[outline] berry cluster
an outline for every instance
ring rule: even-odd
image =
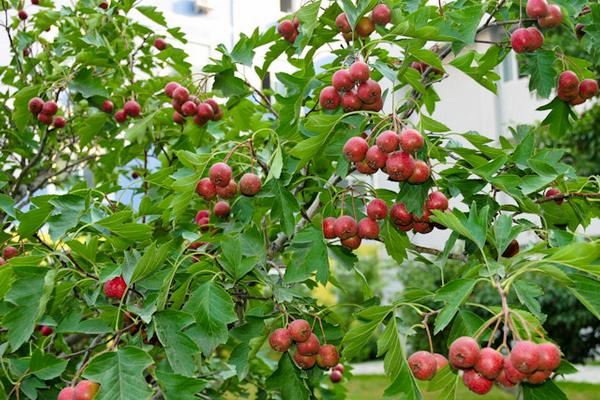
[[[519,28],[514,31],[511,36],[511,45],[513,50],[518,53],[533,52],[538,49],[542,47],[544,43],[544,37],[542,33],[538,28],[534,27],[529,27],[527,28]]]
[[[572,105],[578,105],[582,104],[587,100],[592,98],[598,95],[598,84],[596,80],[590,79],[585,79],[581,82],[576,74],[572,71],[564,71],[559,75],[557,94],[560,99]]]
[[[2,253],[2,257],[0,257],[0,266],[5,265],[9,259],[13,258],[19,255],[19,250],[16,248],[12,246],[8,246],[3,249]]]
[[[336,383],[340,382],[342,380],[344,371],[345,369],[343,365],[344,364],[339,363],[333,367],[330,374],[330,378],[331,382]]]
[[[419,351],[412,354],[408,359],[408,365],[416,379],[423,380],[429,380],[433,378],[437,372],[444,368],[449,363],[446,357],[440,354],[423,351]]]
[[[560,6],[553,4],[548,4],[547,0],[528,0],[526,7],[526,12],[528,17],[537,19],[539,26],[543,28],[552,28],[560,25],[563,19],[563,15]]]
[[[300,23],[299,18],[295,17],[291,20],[284,20],[280,22],[277,28],[278,33],[286,40],[290,43],[294,43],[296,39],[299,34],[299,27]]]
[[[390,219],[394,226],[399,230],[406,232],[412,230],[416,233],[426,234],[432,231],[435,226],[443,230],[445,228],[441,225],[436,224],[430,221],[431,211],[435,210],[444,211],[448,210],[448,200],[444,194],[438,191],[430,193],[425,203],[422,215],[420,216],[409,212],[404,203],[397,203],[393,205],[390,211]]]
[[[141,112],[141,106],[137,101],[133,100],[129,100],[124,104],[123,109],[119,110],[115,113],[115,119],[118,123],[122,123],[126,121],[127,117],[136,118],[140,116]],[[103,104],[103,110],[106,112],[112,112],[113,105],[111,101],[106,100]],[[106,110],[110,109],[110,111]]]
[[[375,24],[384,26],[391,21],[391,10],[386,4],[378,4],[373,10],[370,16],[364,16],[358,20],[354,32],[360,37],[365,38],[371,35],[371,34],[375,29]],[[351,41],[354,36],[349,22],[345,13],[341,13],[336,17],[335,24],[339,31],[343,36],[346,41]]]
[[[103,287],[103,291],[106,297],[118,299],[122,299],[125,293],[127,288],[127,284],[122,276],[118,276],[105,282]]]
[[[332,77],[332,86],[327,86],[320,92],[319,101],[322,108],[329,110],[335,110],[341,105],[345,112],[349,112],[362,110],[379,112],[383,107],[382,91],[380,86],[377,82],[370,78],[370,73],[368,65],[364,62],[356,61],[351,65],[349,69],[342,69],[335,72]]]
[[[174,110],[173,117],[174,122],[181,125],[185,124],[185,117],[192,117],[195,124],[201,127],[205,125],[210,120],[217,121],[223,118],[223,111],[214,99],[209,99],[203,102],[196,96],[190,94],[189,90],[185,87],[176,82],[168,82],[164,89],[166,95],[173,100],[171,103]]]
[[[86,380],[81,380],[75,387],[71,386],[63,388],[58,395],[57,400],[92,400],[96,395],[99,389],[98,383],[92,381]]]
[[[35,97],[30,99],[28,103],[28,110],[36,117],[38,121],[45,125],[49,125],[53,124],[54,127],[58,129],[62,128],[66,125],[66,121],[63,116],[58,116],[54,117],[58,111],[58,104],[54,101],[50,101],[44,102],[40,97]]]
[[[451,345],[449,351],[449,360],[452,367],[463,370],[463,383],[473,392],[479,394],[486,394],[492,389],[494,381],[505,387],[512,387],[522,382],[527,382],[531,384],[541,384],[551,377],[554,370],[560,365],[561,357],[560,351],[557,346],[551,343],[536,344],[530,341],[519,341],[515,343],[509,355],[505,356],[495,349],[488,347],[481,349],[476,340],[470,337],[462,337],[455,340]]]
[[[218,196],[223,199],[232,199],[237,193],[238,189],[238,185],[233,179],[232,170],[230,166],[224,162],[218,162],[210,167],[208,177],[200,179],[196,186],[196,191],[201,197],[207,201],[211,200]],[[262,184],[260,178],[255,174],[250,172],[244,174],[239,181],[239,190],[242,195],[250,197],[254,196],[260,191]]]
[[[279,352],[285,352],[289,350],[295,342],[296,348],[293,358],[298,367],[302,369],[310,369],[316,364],[321,368],[326,369],[335,367],[339,361],[339,355],[335,346],[327,344],[321,345],[317,336],[313,333],[310,324],[305,320],[300,319],[292,321],[286,328],[277,328],[269,337],[269,343],[272,349]]]

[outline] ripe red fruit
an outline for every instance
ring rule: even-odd
[[[579,93],[582,98],[587,99],[593,98],[593,97],[597,96],[598,92],[598,84],[596,80],[590,79],[584,79],[581,83],[579,87]]]
[[[114,117],[116,121],[116,122],[121,123],[125,122],[127,115],[124,110],[120,110],[115,113]]]
[[[42,123],[46,125],[50,125],[52,123],[53,117],[49,115],[43,113],[39,113],[37,116],[37,120]]]
[[[344,366],[342,365],[344,364],[339,363],[333,367],[333,371],[334,370],[338,371],[343,374],[345,370]]]
[[[385,25],[391,21],[391,10],[387,5],[383,4],[379,4],[374,7],[372,13],[371,18],[374,23],[380,25]]]
[[[261,182],[259,177],[252,173],[245,173],[241,178],[239,183],[240,191],[243,195],[248,196],[254,196],[260,191],[261,187]]]
[[[7,262],[6,261],[4,258],[0,257],[0,266],[6,265]]]
[[[420,160],[415,160],[414,169],[413,174],[408,178],[408,182],[415,184],[420,184],[425,182],[429,179],[430,175],[430,169],[428,165],[424,161]]]
[[[178,112],[174,110],[173,115],[173,122],[175,122],[177,124],[181,125],[185,124],[186,119],[185,118],[185,117]]]
[[[377,239],[379,235],[379,230],[380,232],[379,226],[376,221],[370,218],[366,217],[359,221],[358,226],[358,236],[362,239]]]
[[[368,143],[361,137],[352,137],[344,144],[343,150],[345,157],[350,161],[354,162],[358,162],[364,160],[366,156],[369,149]]]
[[[121,299],[125,293],[126,289],[127,289],[127,285],[122,277],[119,276],[105,282],[103,289],[104,293],[107,297],[112,298]]]
[[[367,164],[366,160],[365,160],[355,163],[356,170],[360,173],[369,175],[373,174],[378,171],[377,170],[372,168]]]
[[[333,75],[332,80],[332,86],[338,91],[350,91],[354,86],[354,82],[350,75],[349,71],[345,69],[337,70]]]
[[[300,343],[308,340],[312,332],[310,325],[306,320],[302,319],[298,319],[293,321],[289,324],[287,328],[292,339],[295,341]]]
[[[39,1],[41,0],[31,0],[31,3],[34,5],[39,5]]]
[[[475,365],[474,369],[486,378],[492,380],[496,378],[500,373],[503,369],[504,363],[504,359],[503,355],[494,349],[488,347],[482,349],[479,356],[479,359]]]
[[[433,355],[436,361],[437,369],[437,371],[439,371],[445,367],[447,364],[448,366],[448,359],[444,356],[443,355],[438,353],[434,353]]]
[[[399,138],[399,142],[402,149],[407,152],[410,153],[416,152],[422,148],[424,144],[424,139],[422,135],[417,131],[413,129],[407,129],[400,133]]]
[[[342,239],[341,242],[342,246],[343,246],[351,250],[354,250],[360,247],[362,239],[357,235],[344,239]]]
[[[58,110],[58,107],[55,101],[49,101],[47,103],[46,101],[42,107],[41,113],[45,114],[49,116],[52,116],[56,114]]]
[[[449,349],[449,360],[452,366],[459,369],[466,369],[474,367],[478,360],[479,360],[480,350],[478,343],[471,337],[464,336],[455,340],[451,345]]]
[[[294,34],[296,30],[291,20],[282,20],[277,27],[277,30],[280,35],[285,38],[289,38],[290,37]]]
[[[424,62],[417,61],[413,61],[411,64],[411,67],[415,69],[421,73],[425,72],[428,67],[428,64]]]
[[[166,84],[164,89],[165,93],[168,97],[172,98],[175,90],[180,87],[179,83],[175,82],[170,82]]]
[[[360,36],[364,38],[369,36],[375,29],[375,26],[373,22],[370,18],[366,17],[362,17],[357,23],[356,28],[356,33]]]
[[[55,117],[53,124],[56,129],[59,129],[64,128],[65,124],[66,126],[66,120],[61,116]]]
[[[519,244],[517,240],[512,240],[504,251],[502,255],[503,257],[508,258],[509,258],[513,257],[519,253],[520,249],[520,248]]]
[[[334,224],[334,231],[337,238],[343,239],[347,239],[356,236],[358,233],[358,225],[355,220],[355,219],[349,216],[345,215],[337,218]]]
[[[104,1],[99,4],[99,6],[100,8],[105,10],[108,9],[109,5],[108,2]],[[38,1],[40,0],[35,0]]]
[[[507,380],[513,384],[517,384],[524,380],[528,376],[517,370],[511,362],[509,357],[504,357],[504,369],[505,375]]]
[[[538,369],[543,370],[547,370],[551,371],[556,369],[560,365],[561,357],[560,350],[555,344],[551,343],[542,343],[537,346],[537,350],[539,358],[538,363]]]
[[[308,355],[308,356],[303,355],[298,352],[296,352],[293,357],[294,360],[297,365],[302,369],[309,369],[313,367],[315,365],[316,361],[316,356],[312,355]]]
[[[57,400],[76,400],[75,393],[75,388],[73,387],[64,387],[59,393]]]
[[[538,24],[543,28],[550,28],[555,27],[560,25],[563,19],[562,9],[557,5],[553,4],[548,6],[548,14],[544,17],[538,19]]]
[[[284,328],[277,328],[269,337],[269,343],[272,349],[279,352],[284,352],[288,351],[292,344],[292,339],[288,330]]]
[[[19,19],[24,20],[26,20],[28,17],[28,15],[26,11],[24,10],[20,10],[19,9],[18,14]]]
[[[535,27],[530,27],[526,29],[529,33],[529,39],[530,37],[528,51],[534,51],[542,47],[544,43],[544,37],[541,31]]]
[[[558,84],[558,89],[563,90],[568,92],[575,91],[579,91],[580,82],[578,76],[572,71],[568,70],[561,73],[559,77]]]
[[[53,328],[49,326],[45,325],[43,325],[39,327],[40,334],[43,336],[48,336],[52,334],[53,332]]]
[[[412,224],[413,218],[412,214],[408,211],[404,203],[397,203],[392,206],[390,213],[390,217],[393,224],[397,226],[402,225],[406,226],[407,225]]]
[[[518,28],[512,33],[511,38],[511,45],[513,50],[517,53],[523,53],[530,50],[530,39],[531,41],[530,32],[525,28]]]
[[[363,103],[361,109],[365,111],[369,111],[378,112],[382,110],[383,108],[383,102],[382,98],[378,98],[375,102],[371,104]]]
[[[208,99],[203,103],[205,103],[211,106],[215,115],[221,112],[222,114],[222,110],[221,110],[219,105],[218,104],[215,100],[211,98],[212,99]]]
[[[76,400],[92,400],[95,396],[99,390],[99,386],[97,383],[87,380],[82,380],[76,385],[75,390],[75,396]]]
[[[298,352],[303,355],[314,355],[318,354],[320,346],[320,341],[314,333],[311,333],[306,341],[297,343],[296,347]]]
[[[337,218],[331,217],[326,217],[328,218],[324,218],[322,222],[322,226],[324,238],[328,239],[332,239],[336,237],[334,226],[336,219]]]
[[[374,104],[377,100],[381,98],[381,88],[379,84],[375,81],[369,78],[368,80],[360,84],[358,88],[357,94],[361,101],[367,104]]]
[[[408,363],[411,370],[416,379],[423,380],[430,380],[435,374],[437,370],[437,364],[436,360],[432,354],[428,352],[424,351],[418,351],[410,356],[408,359]]]
[[[399,141],[399,137],[394,131],[388,130],[383,132],[378,136],[376,140],[376,144],[380,150],[386,153],[392,153],[398,149]]]
[[[341,104],[344,112],[349,112],[356,111],[360,110],[363,104],[355,91],[349,91],[344,93],[341,97]]]
[[[191,116],[197,113],[197,106],[193,102],[188,100],[181,106],[181,110],[184,116]]]
[[[375,198],[367,206],[367,213],[368,217],[374,220],[384,219],[387,215],[388,209],[387,204],[383,200]]]
[[[202,197],[206,200],[209,200],[214,198],[216,194],[216,187],[209,178],[203,178],[197,183],[196,188],[196,192]]]
[[[215,204],[213,211],[216,216],[222,218],[227,217],[230,213],[230,208],[229,204],[225,201],[220,201]]]
[[[207,210],[199,210],[196,215],[195,220],[196,218],[196,221],[202,218],[209,218],[210,214],[211,213]]]
[[[135,118],[139,116],[141,112],[141,108],[138,102],[134,100],[129,100],[131,101],[127,101],[124,105],[123,110],[127,115],[132,117]]]
[[[397,181],[403,181],[409,178],[413,173],[415,169],[415,161],[409,153],[403,151],[399,151],[390,154],[386,162],[386,171],[390,178],[391,179]]]
[[[370,147],[365,155],[365,159],[369,167],[376,170],[384,168],[386,166],[386,162],[388,158],[388,155],[380,150],[378,146],[375,145]]]
[[[527,377],[527,382],[531,384],[537,385],[542,383],[549,379],[552,374],[552,370],[538,370],[533,373]]]
[[[228,185],[229,186],[223,187],[217,186],[215,187],[216,191],[216,194],[220,197],[224,199],[229,199],[234,197],[237,193],[237,189],[238,187],[235,181],[231,180]]]
[[[18,249],[12,246],[8,246],[3,250],[2,254],[4,259],[7,260],[8,260],[15,257],[19,255],[19,253]]]
[[[330,110],[336,109],[339,107],[341,100],[340,96],[336,89],[332,86],[326,86],[321,92],[319,97],[319,101],[322,108]]]
[[[352,80],[358,83],[366,82],[369,78],[370,74],[369,67],[365,62],[356,61],[350,66],[349,71],[350,76]]]
[[[519,371],[526,374],[530,374],[538,369],[539,361],[539,356],[536,344],[530,341],[518,341],[513,347],[510,354],[510,360],[513,366]]]
[[[527,17],[534,18],[545,17],[548,13],[548,4],[546,0],[528,0],[526,8]]]
[[[199,117],[208,120],[213,118],[214,116],[214,111],[211,105],[206,103],[202,103],[197,106],[197,110],[196,110]]]
[[[327,369],[336,366],[339,360],[339,354],[335,346],[328,344],[324,344],[326,345],[321,346],[316,357],[317,365],[321,368]],[[337,372],[341,374],[338,370]]]
[[[189,97],[189,93],[188,89],[182,86],[179,86],[173,90],[172,96],[174,100],[175,100],[182,104],[187,101],[188,101]]]
[[[570,105],[575,106],[585,103],[586,99],[582,98],[582,97],[578,95],[570,101]]]
[[[348,33],[352,30],[351,29],[349,22],[345,13],[342,13],[337,16],[335,20],[335,24],[338,29],[341,32]]]
[[[495,381],[500,385],[506,388],[511,388],[515,386],[516,385],[507,378],[506,370],[504,368],[496,378]]]
[[[415,232],[423,234],[427,234],[433,230],[433,225],[427,222],[414,222],[414,228]]]
[[[575,33],[578,39],[580,40],[584,37],[586,33],[585,30],[585,25],[581,23],[577,23],[575,27]]]
[[[227,187],[232,177],[232,171],[230,167],[226,163],[222,162],[217,163],[212,165],[209,171],[209,177],[212,183],[216,186]],[[243,176],[240,182],[240,189],[243,194]]]
[[[482,395],[488,393],[492,389],[493,385],[493,381],[486,378],[475,370],[470,369],[465,372],[463,376],[463,381],[466,387],[474,393]]]
[[[448,209],[448,200],[444,194],[440,192],[436,191],[431,193],[428,198],[426,202],[426,208],[429,210],[439,210],[443,211]]]
[[[112,101],[108,100],[104,100],[104,101],[102,104],[102,110],[107,113],[112,113],[114,109],[114,105]]]
[[[343,373],[338,370],[333,370],[330,375],[330,379],[332,383],[337,383],[341,381],[343,377]]]
[[[33,97],[28,103],[28,108],[31,113],[35,115],[39,114],[41,112],[44,105],[44,101],[41,98],[37,97]]]
[[[164,50],[167,46],[167,42],[163,39],[161,38],[157,38],[154,42],[154,47],[160,51]]]

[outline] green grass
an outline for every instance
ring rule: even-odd
[[[382,399],[384,390],[390,382],[383,376],[354,376],[346,383],[348,390],[348,398],[351,400],[365,400]],[[600,385],[558,382],[558,386],[566,393],[569,400],[600,400]],[[513,400],[515,397],[495,388],[486,397],[479,396],[470,392],[461,384],[459,387],[457,398],[461,400],[473,400],[477,399],[482,400]],[[430,400],[436,399],[436,394],[425,393],[425,399]]]

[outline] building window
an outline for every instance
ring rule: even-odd
[[[292,0],[280,0],[280,11],[283,12],[291,12],[292,10]]]

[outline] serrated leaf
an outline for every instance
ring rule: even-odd
[[[549,380],[544,383],[540,385],[523,384],[523,392],[524,400],[567,400],[567,396],[562,391],[552,380]]]
[[[167,22],[163,15],[161,11],[158,11],[157,7],[151,6],[141,6],[141,5],[136,7],[137,10],[145,16],[154,22],[160,25],[165,27],[167,26]]]
[[[40,379],[45,380],[53,379],[61,375],[67,365],[68,361],[59,358],[51,354],[43,354],[40,350],[36,350],[32,355],[29,366],[29,372],[31,373]]]
[[[410,242],[405,232],[399,232],[393,225],[389,219],[386,219],[381,230],[381,235],[387,252],[399,265],[405,260],[407,255],[406,250],[410,247]]]
[[[545,321],[546,317],[541,310],[541,306],[539,302],[536,298],[543,295],[542,289],[538,286],[530,282],[522,280],[516,280],[513,284],[513,288],[520,302],[527,307],[532,314],[542,323]]]
[[[570,292],[577,297],[577,298],[596,318],[600,319],[600,282],[582,274],[569,274],[569,277],[573,283],[569,288]]]
[[[301,371],[293,362],[289,352],[283,353],[275,370],[272,375],[268,377],[266,383],[268,387],[280,392],[282,399],[291,400],[304,400],[310,398],[309,391],[305,383],[300,375]]]
[[[290,245],[291,256],[289,261],[286,265],[285,282],[289,283],[294,282],[301,282],[311,277],[313,272],[316,272],[316,277],[319,282],[326,285],[329,274],[329,260],[327,254],[327,245],[323,238],[322,232],[311,225],[309,225],[295,235]]]
[[[436,318],[434,334],[436,334],[443,330],[451,321],[454,316],[458,312],[459,308],[467,299],[476,285],[477,281],[473,279],[458,279],[448,283],[440,288],[435,295],[435,300],[444,302],[445,306],[441,311]]]
[[[194,323],[193,316],[184,312],[172,310],[160,311],[154,315],[154,319],[156,332],[160,341],[164,346],[166,355],[170,365],[174,372],[181,375],[189,377],[193,377],[195,369],[195,362],[194,357],[198,352],[198,348],[194,341],[185,334],[184,329]]]
[[[157,381],[166,400],[194,400],[198,398],[195,395],[207,386],[207,380],[196,378],[192,378],[164,371],[156,370]]]

